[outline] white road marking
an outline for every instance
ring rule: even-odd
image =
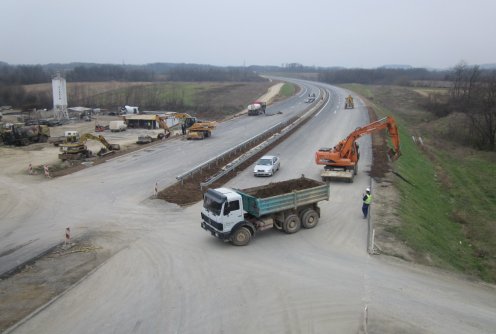
[[[331,100],[331,98],[329,98],[327,102],[325,104],[321,109],[314,117],[317,117],[322,111],[323,110],[324,110],[327,105]],[[331,95],[329,91],[329,96]]]

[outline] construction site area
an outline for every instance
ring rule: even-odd
[[[92,114],[85,110],[86,119],[80,118],[52,125],[40,124],[28,125],[18,122],[23,119],[19,111],[11,110],[3,112],[0,151],[0,167],[3,176],[16,179],[27,186],[90,168],[111,159],[172,140],[188,141],[204,140],[211,136],[217,126],[217,121],[202,121],[186,113],[166,112],[140,113],[136,108],[126,115],[124,106],[122,115],[108,115]],[[0,292],[3,301],[0,305],[0,332],[17,322],[39,306],[57,296],[101,264],[122,248],[103,234],[86,233],[70,239],[70,243],[65,242],[56,246],[2,275],[0,282]],[[198,191],[190,192],[187,187],[180,187],[173,202],[191,203],[197,199]],[[277,99],[283,83],[276,83],[269,88],[267,93],[257,98],[268,105]],[[243,116],[249,114],[247,108],[229,116],[212,114],[213,118],[220,122]],[[42,118],[51,112],[39,111],[37,118]],[[40,283],[47,281],[47,272],[51,275],[50,284]],[[15,299],[17,307],[9,307]],[[0,209],[4,211],[8,208],[2,205]],[[6,205],[10,205],[9,201],[1,201]],[[10,252],[2,252],[0,256],[6,255]],[[1,197],[7,197],[9,193],[4,193]]]
[[[400,259],[414,260],[417,253],[390,237],[389,229],[399,222],[393,209],[398,199],[391,176],[391,165],[403,159],[398,127],[393,116],[380,117],[356,95],[343,88],[287,79],[296,88],[290,96],[281,97],[284,83],[274,82],[265,94],[250,97],[251,103],[227,116],[223,113],[200,117],[184,112],[147,112],[133,106],[124,106],[120,115],[96,113],[54,126],[33,125],[39,130],[26,131],[27,123],[14,127],[19,117],[15,112],[3,112],[4,138],[10,145],[1,146],[0,210],[3,214],[0,289],[0,330],[7,333],[123,331],[128,332],[216,332],[261,332],[270,327],[292,332],[315,323],[320,333],[332,328],[340,332],[417,333],[420,327],[405,314],[422,319],[422,326],[448,333],[457,314],[464,313],[463,328],[471,329],[477,313],[466,309],[466,303],[480,307],[492,306],[492,287],[466,285],[464,277],[452,276],[447,280],[445,271],[403,263]],[[363,212],[364,190],[375,196],[372,212]],[[416,303],[436,305],[436,317],[426,317]],[[257,176],[268,157],[278,164],[263,177]],[[304,314],[300,321],[288,321],[288,314]],[[491,328],[493,318],[482,319],[482,328]],[[269,316],[259,305],[270,306],[275,312]],[[428,288],[429,296],[409,292]],[[395,258],[376,256],[382,253],[395,254]],[[462,296],[453,296],[453,291],[463,291]],[[249,320],[255,317],[261,320],[260,324]],[[221,302],[222,308],[212,312]]]

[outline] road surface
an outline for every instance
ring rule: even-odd
[[[132,235],[126,247],[91,275],[49,306],[14,329],[15,333],[345,333],[357,333],[366,329],[370,333],[494,333],[496,326],[496,291],[494,286],[470,282],[446,273],[385,257],[369,256],[366,250],[367,224],[361,216],[361,193],[371,183],[367,173],[371,162],[370,137],[360,138],[361,160],[359,172],[353,184],[332,183],[330,201],[321,203],[321,220],[316,228],[289,235],[273,230],[263,231],[246,247],[236,247],[213,238],[200,227],[201,202],[185,208],[149,198],[156,180],[163,187],[174,182],[175,175],[225,150],[305,108],[304,100],[308,90],[317,91],[317,85],[331,92],[331,99],[324,109],[288,139],[270,152],[281,156],[281,169],[271,178],[254,178],[248,168],[227,185],[242,188],[301,176],[319,179],[320,166],[315,165],[313,156],[316,149],[336,143],[357,127],[368,123],[367,113],[359,99],[354,110],[344,110],[344,98],[349,92],[334,87],[299,81],[305,87],[300,95],[269,108],[270,117],[242,117],[219,125],[212,138],[201,142],[175,140],[122,157],[69,176],[31,186],[27,196],[25,186],[3,177],[0,181],[13,189],[10,208],[2,207],[2,227],[0,265],[3,270],[54,242],[69,222],[78,231],[113,231]]]

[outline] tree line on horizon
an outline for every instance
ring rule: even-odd
[[[6,63],[0,62],[0,83],[6,85],[25,85],[43,83],[49,83],[52,77],[59,73],[69,82],[104,82],[108,81],[141,82],[180,81],[202,82],[206,81],[217,82],[241,82],[261,81],[265,80],[248,67],[223,67],[207,65],[158,63],[143,65],[86,64],[82,63],[38,65],[10,65]]]
[[[159,63],[142,65],[84,64],[80,63],[37,65],[10,65],[6,63],[0,62],[0,105],[9,105],[24,109],[41,108],[49,108],[51,104],[51,95],[44,93],[28,93],[23,86],[33,84],[50,83],[52,77],[59,73],[69,82],[106,82],[110,81],[129,82],[247,82],[267,81],[248,67],[220,67],[208,65]]]
[[[408,86],[420,83],[433,85],[442,81],[449,90],[448,98],[430,97],[424,106],[439,117],[443,117],[453,112],[460,112],[467,116],[474,146],[483,149],[496,150],[496,69],[483,69],[478,66],[471,67],[464,63],[460,63],[450,70],[436,71],[423,68],[385,68],[368,69],[324,68],[308,67],[295,63],[280,66],[219,67],[208,65],[159,63],[143,65],[118,65],[86,64],[10,65],[0,61],[0,105],[9,105],[24,109],[41,108],[51,108],[51,94],[43,93],[27,93],[23,85],[50,82],[53,75],[59,71],[70,82],[105,82],[109,81],[142,82],[246,82],[267,80],[258,75],[265,72],[282,73],[316,73],[318,81],[333,84],[355,83],[364,84],[399,85]]]

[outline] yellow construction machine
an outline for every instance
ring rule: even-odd
[[[89,140],[94,140],[100,142],[104,147],[98,152],[97,156],[103,156],[114,153],[115,151],[120,150],[120,144],[110,144],[102,135],[96,136],[89,133],[79,136],[79,133],[76,131],[69,131],[66,135],[63,143],[59,144],[60,150],[59,158],[63,161],[68,160],[80,160],[86,158],[92,157],[92,151],[87,148],[86,143]]]
[[[196,122],[191,125],[191,126],[187,128],[187,135],[186,137],[188,140],[193,139],[203,139],[211,136],[211,132],[216,128],[217,123],[213,121],[196,121]]]
[[[159,116],[157,114],[156,119],[156,120],[161,128],[164,130],[164,134],[159,134],[158,139],[162,139],[163,137],[167,138],[170,137],[171,133],[171,131],[166,122],[166,121]]]
[[[214,121],[207,121],[199,120],[195,117],[193,117],[186,113],[177,113],[173,115],[182,121],[182,125],[184,126],[184,130],[182,130],[186,132],[186,137],[188,140],[195,139],[203,139],[211,136],[212,132],[218,124]]]
[[[345,98],[345,107],[343,108],[348,109],[354,109],[354,101],[352,96],[350,94],[349,96]]]

